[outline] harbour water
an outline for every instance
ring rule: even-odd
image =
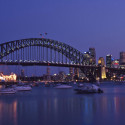
[[[125,83],[120,84],[108,83],[103,83],[102,82],[101,87],[104,91],[104,93],[100,94],[76,94],[74,90],[72,89],[55,89],[52,87],[45,87],[41,86],[37,87],[33,87],[32,91],[22,92],[17,92],[16,94],[8,95],[0,95],[0,125],[112,125],[124,125],[125,123]]]

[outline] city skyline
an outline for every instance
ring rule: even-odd
[[[100,57],[104,57],[108,54],[114,55],[114,58],[119,58],[120,51],[124,51],[124,32],[125,28],[124,23],[125,19],[123,15],[124,15],[125,10],[124,6],[125,2],[123,1],[117,2],[116,0],[104,1],[106,2],[96,0],[94,1],[78,0],[77,2],[74,0],[67,1],[65,0],[61,1],[54,0],[53,2],[49,0],[42,0],[32,1],[28,2],[23,0],[19,2],[11,1],[0,1],[0,18],[1,16],[0,25],[0,33],[1,35],[0,39],[0,43],[25,38],[41,37],[40,34],[46,32],[48,33],[46,37],[52,39],[60,41],[68,44],[81,51],[82,52],[86,51],[90,47],[95,47],[97,55],[97,61]]]
[[[125,46],[124,48],[125,40],[125,34],[124,36],[125,28],[125,1],[121,0],[43,0],[0,0],[0,125],[102,125],[124,125],[125,123],[124,117],[125,113]]]

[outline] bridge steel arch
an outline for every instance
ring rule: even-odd
[[[0,44],[0,56],[1,62],[3,58],[8,55],[18,50],[26,47],[35,46],[39,46],[49,48],[62,54],[68,58],[70,60],[76,63],[76,64],[87,65],[90,58],[88,57],[87,56],[76,49],[64,43],[54,40],[43,38],[31,38],[27,39],[24,39],[18,40],[7,42]]]

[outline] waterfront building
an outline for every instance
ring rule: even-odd
[[[53,81],[59,82],[59,75],[58,74],[54,74],[52,78]]]
[[[98,61],[98,65],[101,66],[105,66],[105,62],[103,57],[100,57]]]
[[[95,48],[89,48],[90,55],[92,60],[92,64],[96,64],[96,53]]]
[[[120,66],[121,68],[125,68],[125,52],[120,52]]]
[[[111,68],[112,62],[112,55],[110,54],[109,53],[106,57],[106,67]]]
[[[63,82],[64,80],[65,82],[66,75],[64,71],[60,71],[59,74],[59,80]]]
[[[17,75],[13,73],[12,73],[9,75],[3,75],[1,72],[0,77],[0,81],[11,82],[16,82],[17,78]]]
[[[120,68],[119,60],[117,59],[116,59],[112,61],[112,68]]]
[[[85,56],[87,60],[86,59],[87,65],[96,65],[96,53],[95,48],[89,48],[89,51],[85,52],[84,53]]]
[[[100,78],[101,76],[101,79],[105,79],[106,77],[106,71],[105,66],[105,62],[103,57],[100,57],[98,61],[98,66],[102,67],[101,68],[101,72],[100,70],[101,74]]]
[[[91,55],[90,57],[90,52],[88,51],[89,52],[84,52],[84,55],[86,59],[86,64],[84,65],[90,65],[91,61],[90,63]]]

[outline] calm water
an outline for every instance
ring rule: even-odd
[[[125,125],[125,85],[115,85],[107,83],[101,85],[101,87],[104,91],[104,93],[102,94],[91,94],[87,95],[81,94],[83,95],[75,94],[75,93],[73,89],[64,90],[51,88],[46,88],[41,86],[37,87],[34,87],[32,91],[30,92],[19,92],[13,95],[0,95],[0,125],[101,125],[119,125]]]

